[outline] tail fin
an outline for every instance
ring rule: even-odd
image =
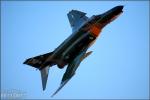
[[[41,70],[40,69],[41,75],[41,77],[43,90],[47,89],[46,88],[47,81],[49,72],[49,66],[46,67]]]

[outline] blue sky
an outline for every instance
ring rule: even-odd
[[[137,2],[129,1],[124,2],[118,1],[113,2],[111,1],[70,1],[53,1],[49,2],[47,1],[43,2],[39,1],[20,1],[3,1],[1,5],[1,91],[19,90],[25,93],[25,95],[23,98],[41,99],[40,98],[50,99],[51,94],[57,89],[60,83],[63,74],[66,68],[60,70],[55,66],[50,69],[49,73],[49,77],[46,91],[42,91],[41,79],[39,71],[29,66],[22,64],[25,59],[45,53],[53,51],[57,46],[71,34],[71,28],[69,22],[67,18],[67,14],[70,10],[74,9],[86,12],[88,17],[93,15],[100,14],[110,9],[115,6],[120,5],[124,5],[124,13],[111,23],[104,28],[96,42],[89,50],[95,51],[91,55],[82,62],[75,75],[63,89],[55,96],[51,99],[53,99],[149,99],[149,16],[149,5],[148,1],[135,1]]]

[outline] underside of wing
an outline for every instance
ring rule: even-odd
[[[60,86],[52,96],[52,97],[59,92],[62,88],[75,74],[75,72],[77,69],[82,60],[87,57],[87,56],[91,54],[91,51],[90,53],[86,53],[87,49],[87,47],[81,52],[80,53],[71,63],[69,63],[65,73],[64,73]]]
[[[67,15],[71,26],[72,28],[72,30],[73,32],[80,28],[88,19],[88,17],[84,15],[86,15],[86,13],[79,11],[75,10],[71,10]]]

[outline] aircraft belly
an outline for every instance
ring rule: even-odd
[[[92,42],[97,38],[91,35],[93,34],[86,32],[88,33],[82,33],[85,35],[83,35],[75,41],[68,46],[64,51],[61,56],[62,56],[62,58],[68,62],[72,61],[79,53],[82,49],[83,50],[84,47],[92,43]]]
[[[61,54],[65,51],[67,47],[73,43],[75,41],[77,41],[75,40],[82,36],[84,32],[82,31],[80,31],[76,33],[72,33],[65,41],[64,39],[64,42],[57,47],[54,51],[55,56],[59,56],[59,58]]]
[[[84,47],[91,44],[95,39],[96,38],[92,33],[83,31],[79,31],[79,32],[73,34],[64,41],[59,47],[54,50],[53,55],[53,59],[57,59],[55,61],[57,62],[55,62],[58,66],[58,67],[62,68],[68,63],[74,59]]]
[[[92,53],[92,51],[87,51],[91,45],[95,42],[96,38],[99,36],[101,31],[105,25],[106,25],[118,17],[123,11],[123,5],[119,5],[102,14],[96,15],[94,15],[90,18],[84,15],[86,15],[86,13],[76,10],[74,10],[70,11],[67,15],[73,32],[68,38],[64,40],[64,42],[59,45],[54,51],[44,54],[26,59],[24,63],[33,67],[40,70],[41,73],[42,85],[44,91],[46,88],[47,80],[48,78],[49,68],[53,66],[53,65],[57,65],[60,68],[64,68],[65,65],[67,65],[67,67],[62,79],[60,86],[52,96],[53,96],[61,90],[64,86],[75,74],[77,69],[82,61]]]
[[[71,48],[69,47],[74,45],[71,44],[75,43],[76,44],[75,42],[77,42],[77,40],[80,41],[78,40],[81,36],[82,37],[86,34],[82,31],[78,31],[80,32],[74,33],[70,36],[60,45],[55,49],[53,53],[52,58],[55,59],[55,63],[61,68],[67,64],[69,62],[66,60],[67,56],[62,55],[67,51],[68,53],[67,49],[68,50],[70,51],[71,50],[67,48]]]

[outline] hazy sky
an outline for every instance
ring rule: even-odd
[[[129,1],[123,2],[115,1],[117,2],[107,1],[108,2],[100,1],[61,1],[53,1],[49,2],[33,1],[25,2],[27,1],[3,1],[1,5],[1,88],[3,95],[4,92],[17,91],[24,93],[24,96],[21,98],[32,98],[64,99],[64,98],[71,99],[140,99],[149,99],[149,16],[149,1],[141,1],[137,2]],[[25,61],[25,59],[52,51],[71,34],[72,31],[67,17],[68,12],[73,9],[82,11],[87,13],[88,18],[89,17],[95,14],[100,14],[118,5],[124,5],[124,13],[111,23],[104,28],[96,42],[89,50],[95,51],[91,55],[82,62],[75,75],[63,89],[53,98],[50,97],[53,92],[57,89],[61,81],[61,79],[66,68],[61,70],[54,66],[50,69],[49,74],[49,78],[47,83],[47,87],[46,91],[42,91],[41,77],[39,71],[29,66],[21,64]]]

